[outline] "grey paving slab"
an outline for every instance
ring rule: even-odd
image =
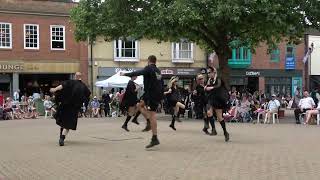
[[[216,123],[218,135],[214,137],[204,135],[201,131],[203,121],[187,120],[177,124],[177,131],[175,132],[169,128],[169,116],[162,117],[159,123],[159,130],[160,146],[148,152],[143,148],[149,141],[151,133],[142,133],[143,125],[129,124],[130,132],[126,132],[121,129],[123,118],[112,118],[80,119],[77,131],[70,133],[66,140],[66,146],[58,147],[58,128],[52,119],[0,121],[0,179],[11,180],[63,180],[67,179],[84,180],[99,180],[103,179],[112,180],[240,180],[320,180],[320,145],[319,141],[320,133],[320,126],[313,126],[295,125],[293,118],[287,118],[278,125],[228,123],[227,127],[231,135],[230,143],[225,143],[220,125]]]

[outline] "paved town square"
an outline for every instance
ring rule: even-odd
[[[177,125],[176,133],[168,127],[170,117],[161,115],[159,122],[159,136],[161,145],[147,152],[143,147],[150,141],[150,133],[143,133],[144,122],[138,126],[133,123],[129,124],[130,133],[120,128],[124,118],[104,118],[80,119],[77,132],[71,132],[67,139],[64,147],[58,147],[58,127],[53,119],[20,120],[0,121],[0,142],[1,146],[0,161],[0,179],[24,180],[65,179],[74,179],[143,180],[207,180],[211,179],[218,180],[318,180],[320,176],[320,146],[319,141],[320,127],[315,126],[295,125],[293,119],[277,124],[227,123],[231,138],[231,142],[225,143],[220,125],[216,123],[218,136],[206,136],[201,131],[204,122],[197,120],[185,120]]]

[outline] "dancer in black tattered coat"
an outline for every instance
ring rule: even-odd
[[[228,108],[228,104],[227,104],[229,97],[227,89],[226,89],[223,81],[219,78],[217,74],[217,70],[215,68],[209,67],[208,72],[208,76],[209,78],[207,84],[204,88],[209,94],[208,97],[208,103],[209,107],[207,113],[208,118],[213,129],[212,135],[216,135],[217,133],[214,127],[215,127],[213,116],[213,112],[215,112],[217,118],[220,123],[222,128],[224,132],[225,140],[226,142],[229,141],[229,134],[226,129],[226,124],[223,118],[223,110],[227,109]]]
[[[57,101],[58,105],[56,115],[55,113],[56,124],[60,126],[60,134],[59,145],[64,147],[64,140],[70,129],[72,130],[76,130],[77,126],[78,114],[83,104],[84,103],[88,104],[89,100],[89,97],[91,93],[87,87],[81,80],[81,73],[77,72],[75,75],[75,80],[69,80],[65,81],[60,85],[55,88],[51,88],[49,91],[53,93],[57,92]]]

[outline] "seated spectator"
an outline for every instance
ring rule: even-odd
[[[13,101],[12,107],[13,111],[13,118],[18,119],[22,119],[25,112],[22,110],[20,105],[19,101]]]
[[[9,97],[7,97],[4,104],[4,107],[3,112],[8,116],[5,118],[9,119],[13,119],[14,118],[13,115],[13,106],[12,108],[13,104],[12,99]]]
[[[273,93],[272,98],[268,103],[267,110],[265,112],[265,121],[263,122],[268,123],[270,123],[271,114],[272,116],[274,113],[278,113],[279,108],[280,106],[280,102],[276,99],[276,95],[274,94]]]
[[[22,111],[27,112],[27,105],[28,107],[27,99],[29,99],[25,96],[21,96],[21,98],[20,107]]]
[[[309,110],[313,109],[315,107],[315,103],[314,101],[309,95],[308,91],[304,91],[303,96],[303,98],[299,101],[298,108],[294,110],[295,117],[296,121],[296,124],[300,124],[300,122],[299,118],[300,114],[304,113]]]
[[[87,117],[86,112],[87,108],[85,104],[86,103],[83,103],[81,109],[79,113],[79,117]]]
[[[94,96],[93,101],[92,100],[91,105],[93,117],[98,117],[100,108],[100,104],[96,96]]]
[[[33,118],[33,119],[37,118],[38,115],[36,111],[35,105],[33,99],[33,98],[34,97],[30,96],[27,101],[28,105],[27,108],[28,111],[26,116],[24,117],[28,119]]]
[[[315,115],[319,114],[320,112],[320,103],[318,103],[318,105],[316,109],[306,111],[306,120],[304,124],[309,124],[309,122],[312,116]]]
[[[4,103],[4,97],[2,91],[0,91],[0,107],[3,107]]]
[[[231,92],[230,98],[229,100],[230,108],[225,114],[224,112],[224,116],[225,120],[230,120],[228,119],[232,118],[236,117],[236,111],[237,107],[239,104],[239,100],[237,98],[236,92]]]
[[[237,108],[236,107],[235,117],[238,118],[242,119],[243,120],[247,120],[248,122],[248,118],[250,121],[250,108],[251,110],[250,105],[252,104],[248,101],[248,97],[247,95],[243,95],[242,99]]]
[[[46,95],[45,94],[44,106],[45,110],[50,112],[50,113],[52,117],[52,114],[56,112],[55,108],[54,107],[53,108],[54,104],[50,99],[50,96]]]
[[[268,107],[268,103],[269,99],[263,99],[262,98],[261,103],[253,113],[256,115],[257,118],[260,114],[265,115],[265,113]]]

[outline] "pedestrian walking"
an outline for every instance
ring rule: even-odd
[[[109,104],[111,100],[109,93],[105,90],[104,91],[104,92],[102,96],[102,101],[104,105],[105,118],[106,117],[110,117],[110,106]]]

